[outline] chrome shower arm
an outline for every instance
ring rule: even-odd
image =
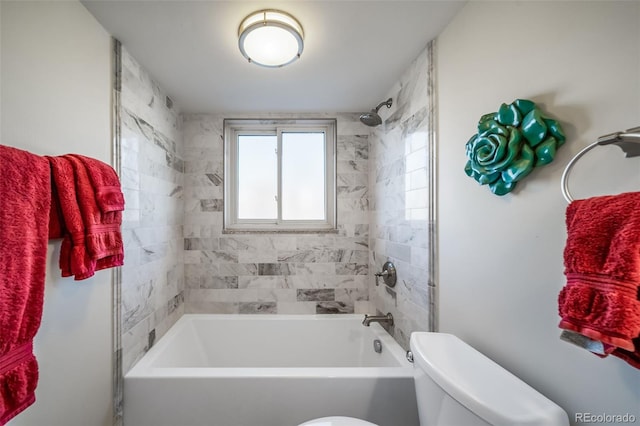
[[[387,99],[389,100],[384,101],[377,105],[378,106],[375,109],[376,114],[382,106],[386,105],[388,107],[386,108],[391,108],[392,104],[392,98]]]

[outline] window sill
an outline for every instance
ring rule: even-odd
[[[329,229],[223,229],[221,234],[338,234],[338,230],[333,228]]]

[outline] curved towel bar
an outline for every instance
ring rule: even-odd
[[[609,134],[599,137],[597,141],[589,145],[576,154],[567,165],[562,175],[561,182],[561,188],[563,196],[568,203],[572,203],[573,199],[569,191],[568,184],[569,173],[574,164],[585,154],[592,149],[601,145],[608,145],[613,144],[619,146],[624,152],[626,158],[640,156],[640,127],[635,127],[623,132],[618,132]]]

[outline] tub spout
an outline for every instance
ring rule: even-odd
[[[366,313],[362,323],[364,326],[368,326],[373,322],[386,323],[390,326],[394,326],[394,321],[393,317],[391,313],[387,313],[386,315],[374,316],[376,315],[367,315]]]

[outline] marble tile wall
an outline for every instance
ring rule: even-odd
[[[120,272],[120,322],[122,353],[122,370],[125,374],[130,368],[148,349],[184,312],[184,289],[183,238],[184,166],[180,111],[129,53],[121,46],[119,65],[119,81],[115,86],[120,88],[119,128],[121,180],[126,203],[122,226],[125,249],[125,263]]]
[[[434,150],[433,63],[433,42],[431,42],[405,72],[388,94],[393,100],[393,107],[385,113],[383,124],[372,131],[370,138],[370,166],[369,181],[371,210],[370,235],[371,300],[376,310],[382,313],[392,312],[396,324],[391,331],[398,342],[408,350],[410,332],[431,330],[435,329],[435,284],[432,258],[435,247],[430,247],[435,227],[431,210],[432,192],[431,162]],[[380,279],[380,285],[376,286],[373,273],[381,271],[383,263],[391,260],[396,266],[398,278],[395,288],[388,288]]]
[[[183,115],[185,175],[184,259],[185,263],[185,311],[191,313],[276,314],[361,313],[370,312],[369,295],[369,134],[370,130],[359,122],[357,114],[274,115],[262,114],[259,118],[337,118],[337,186],[338,234],[223,234],[223,116],[209,115]],[[235,116],[232,118],[257,118],[248,116]]]
[[[430,267],[430,243],[434,226],[429,210],[430,190],[430,157],[433,146],[432,44],[428,45],[389,92],[395,103],[386,113],[383,125],[373,129],[360,124],[357,114],[261,114],[261,118],[337,118],[337,186],[338,232],[334,234],[223,234],[223,115],[182,114],[128,52],[122,48],[120,74],[121,176],[127,204],[123,225],[127,260],[121,272],[122,371],[126,372],[183,313],[288,314],[393,312],[397,324],[390,332],[406,348],[411,331],[433,329],[435,322],[435,286]],[[393,289],[375,285],[374,275],[386,260],[393,260],[398,270],[398,285]]]

